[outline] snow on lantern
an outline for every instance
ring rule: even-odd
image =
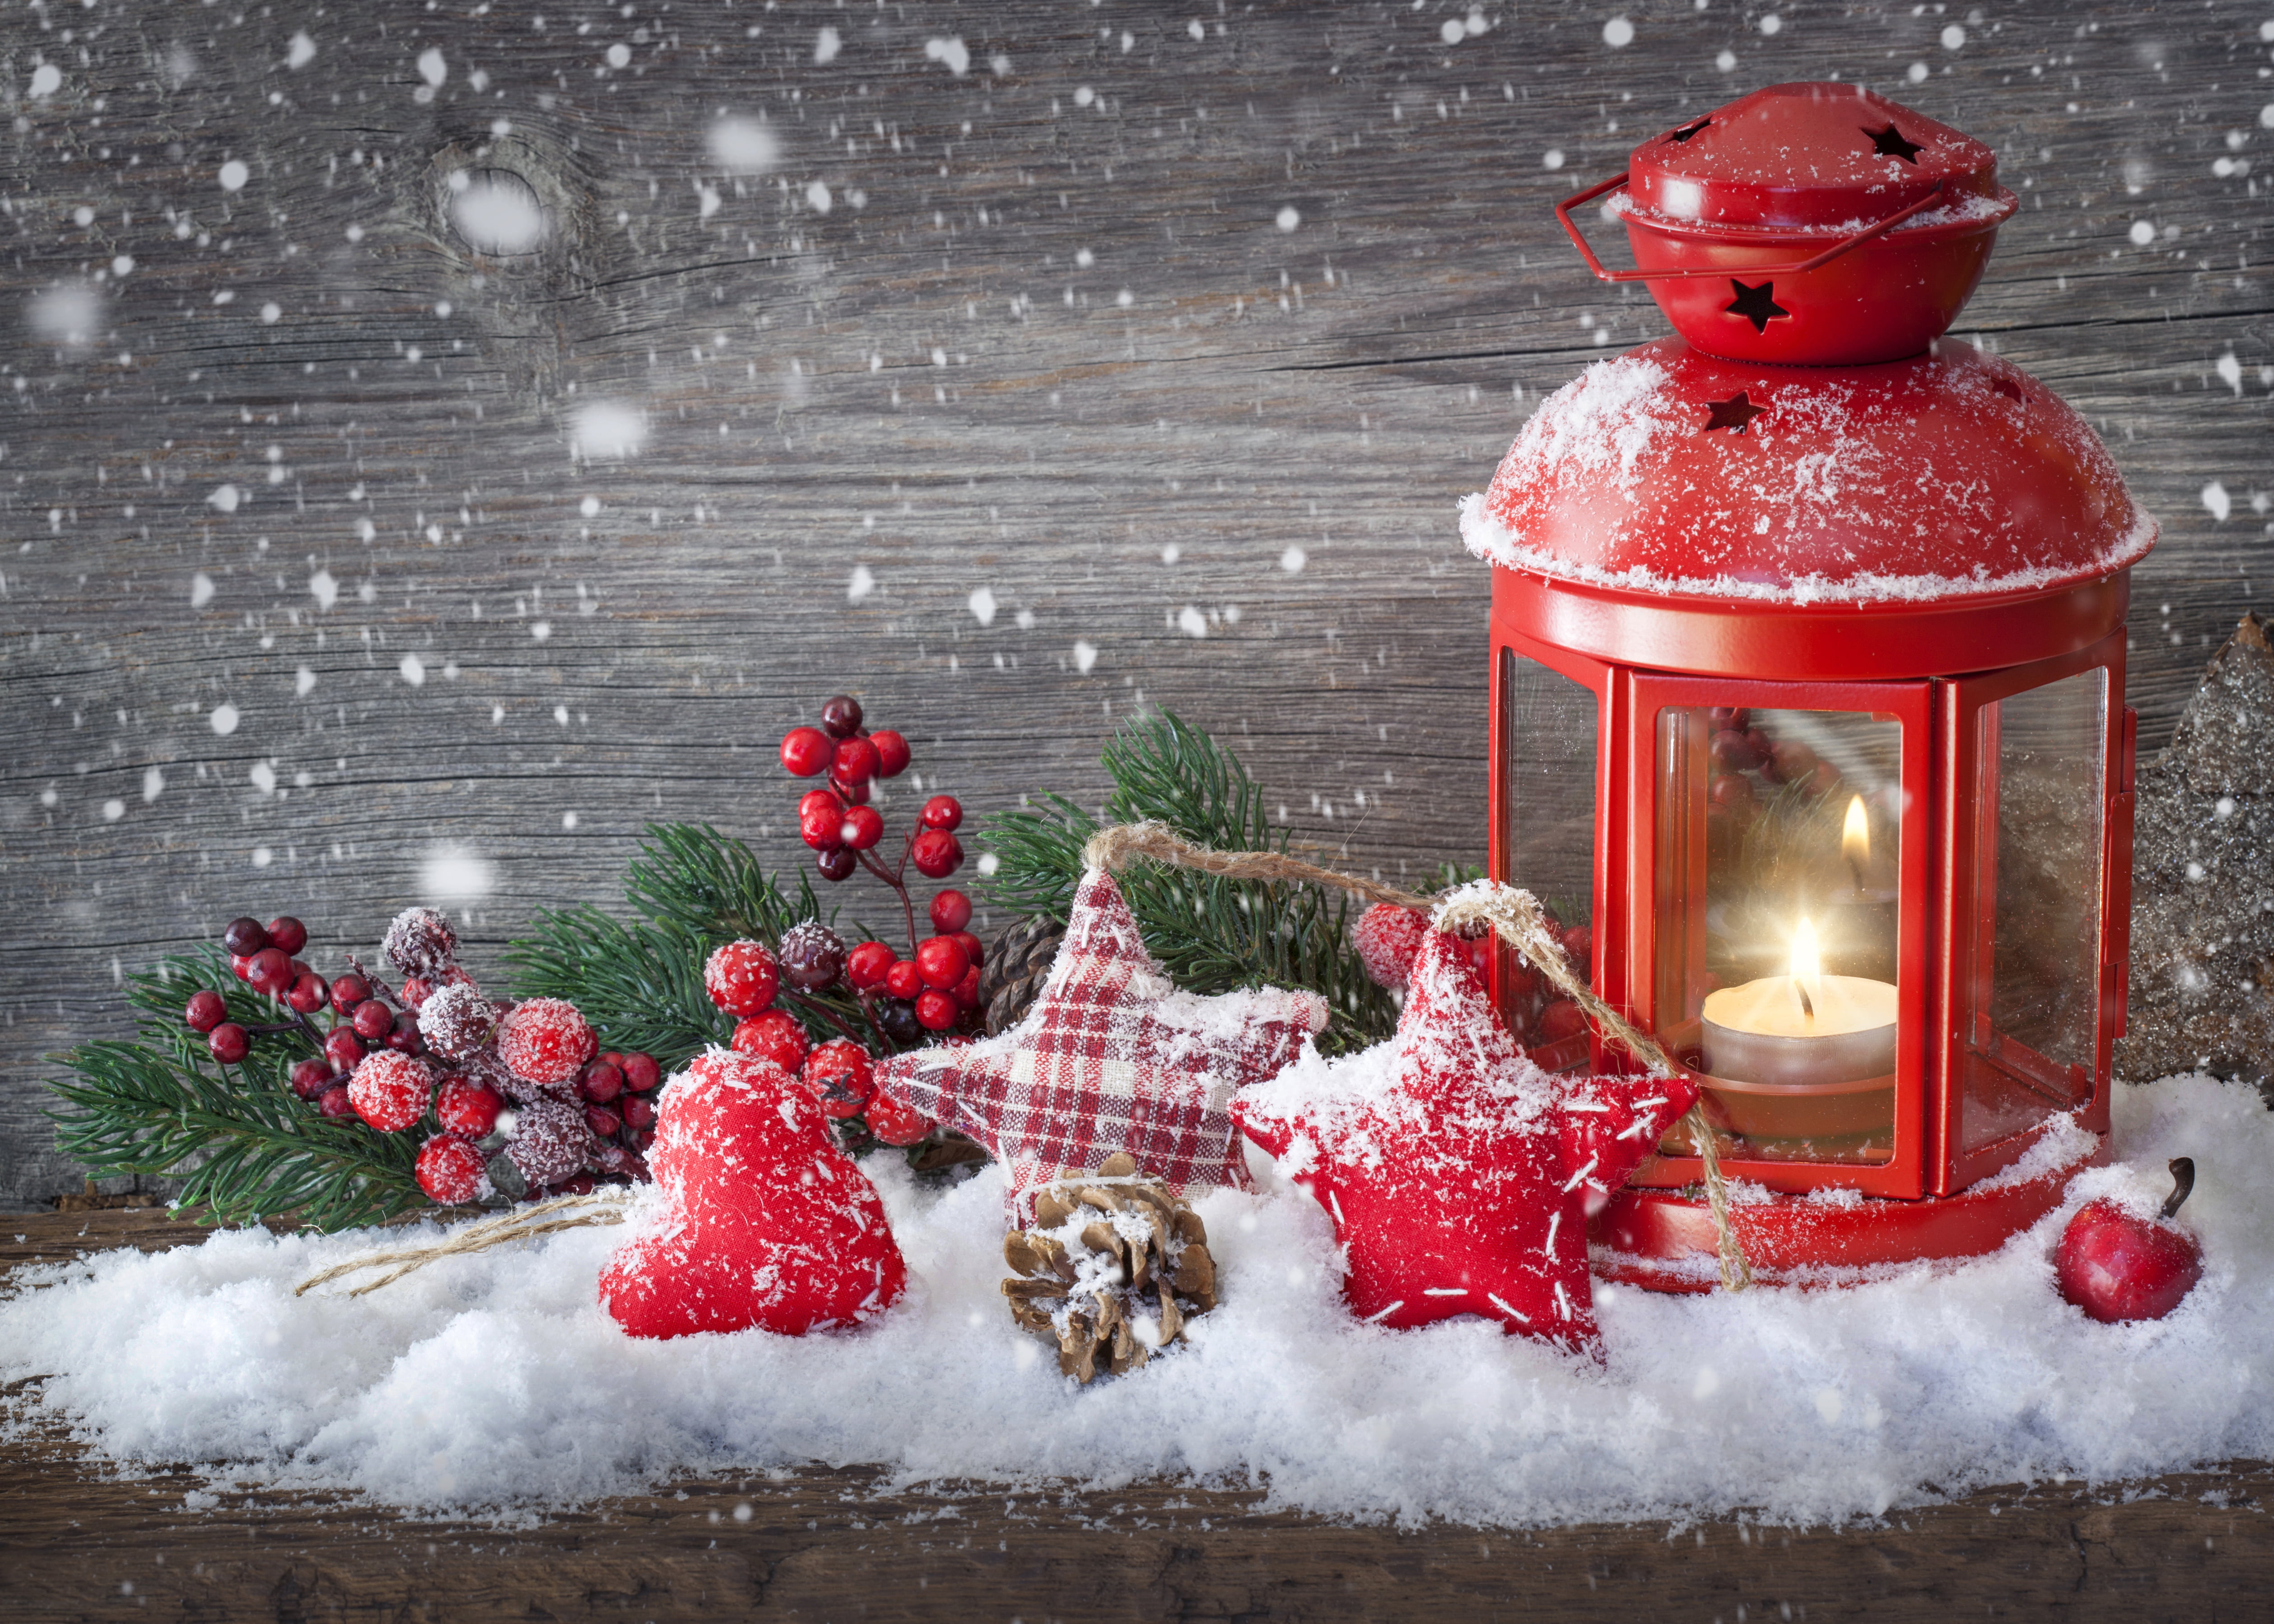
[[[1764,1276],[1987,1251],[2050,1209],[2074,1167],[2098,1155],[2126,994],[2134,726],[2122,698],[2128,572],[2157,538],[2097,436],[2048,388],[1997,357],[1940,336],[1974,288],[2014,197],[1997,184],[1992,151],[1960,132],[1852,86],[1797,83],[1769,87],[1643,142],[1624,174],[1558,207],[1598,277],[1645,281],[1678,333],[1591,367],[1540,409],[1462,521],[1466,545],[1494,566],[1491,871],[1545,897],[1591,951],[1594,986],[1698,1071],[1723,1169],[1758,1191],[1736,1214],[1740,1237]],[[1714,1245],[1693,1144],[1678,1133],[1595,1221],[1600,1264],[1615,1276],[1675,1288],[1707,1279]],[[1502,956],[1495,996],[1536,1058],[1565,1069],[1621,1063],[1561,1021],[1521,961]],[[1613,274],[1596,263],[1567,211],[1608,191],[1642,268]]]

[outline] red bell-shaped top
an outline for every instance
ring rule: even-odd
[[[1947,328],[1979,281],[1999,226],[2018,204],[1996,181],[1994,152],[1969,136],[1857,86],[1833,82],[1774,85],[1659,134],[1633,150],[1625,183],[1606,207],[1625,223],[1642,277],[1677,331],[1700,350],[1732,359],[1792,365],[1856,365],[1916,356]]]

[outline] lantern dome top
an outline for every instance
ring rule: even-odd
[[[1768,86],[1644,141],[1630,155],[1627,206],[1665,221],[1716,227],[1828,234],[1850,232],[1941,192],[1936,216],[2003,218],[2013,207],[1997,184],[1995,152],[1969,136],[1855,85],[1800,81]]]
[[[1954,602],[2051,592],[2115,575],[2142,558],[2157,539],[2157,522],[2133,504],[2112,460],[2091,428],[2052,392],[2005,360],[1945,338],[1922,356],[1864,367],[1795,367],[1718,359],[1668,337],[1591,366],[1540,407],[1520,432],[1486,491],[1464,500],[1461,530],[1470,551],[1497,567],[1587,588],[1734,605]]]

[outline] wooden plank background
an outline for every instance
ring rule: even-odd
[[[1292,827],[1389,875],[1483,854],[1487,581],[1452,522],[1531,409],[1586,361],[1664,330],[1645,296],[1588,282],[1548,210],[1665,124],[1781,79],[1858,79],[1992,142],[2022,205],[1962,327],[2049,381],[2098,426],[2165,538],[2138,574],[2135,696],[2159,744],[2210,649],[2264,590],[2274,330],[2263,243],[2274,103],[2263,6],[1892,5],[1630,0],[1580,6],[1005,4],[489,3],[31,4],[0,16],[0,1199],[25,1205],[75,1183],[41,1120],[41,1054],[119,1028],[116,974],[246,912],[306,917],[323,967],[420,898],[463,913],[479,965],[541,905],[607,899],[644,819],[711,819],[796,862],[773,739],[840,688],[918,741],[918,771],[984,813],[1038,788],[1096,791],[1096,748],[1122,718],[1163,705],[1235,738]],[[535,252],[484,259],[452,228],[453,174],[516,175],[549,210]],[[591,444],[592,408],[644,425],[636,455]]]

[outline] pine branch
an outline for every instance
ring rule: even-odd
[[[304,1031],[264,1034],[244,1063],[218,1066],[181,1019],[187,989],[211,988],[222,993],[230,1019],[252,1026],[275,1022],[276,1007],[235,979],[222,953],[211,948],[170,959],[130,980],[130,1003],[138,1013],[134,1041],[92,1042],[56,1059],[72,1075],[51,1085],[71,1110],[53,1112],[58,1147],[98,1176],[133,1175],[185,1177],[177,1208],[203,1208],[202,1222],[232,1225],[285,1215],[327,1230],[376,1222],[427,1203],[411,1172],[420,1132],[379,1136],[355,1119],[327,1120],[291,1093],[286,1077],[292,1064],[320,1052]]]
[[[1118,876],[1148,947],[1180,987],[1208,995],[1264,983],[1316,990],[1328,999],[1333,1019],[1320,1045],[1329,1053],[1365,1047],[1394,1031],[1397,1010],[1386,992],[1371,982],[1348,939],[1350,899],[1314,886],[1233,880],[1147,864]],[[1273,831],[1261,794],[1236,756],[1206,733],[1164,712],[1125,728],[1101,754],[1114,786],[1103,810],[1110,823],[1159,819],[1188,840],[1219,850],[1285,851],[1287,835]],[[995,899],[1017,912],[1067,920],[1081,876],[1082,847],[1101,823],[1063,796],[1049,795],[1042,805],[997,815],[984,836],[999,865],[990,884]]]

